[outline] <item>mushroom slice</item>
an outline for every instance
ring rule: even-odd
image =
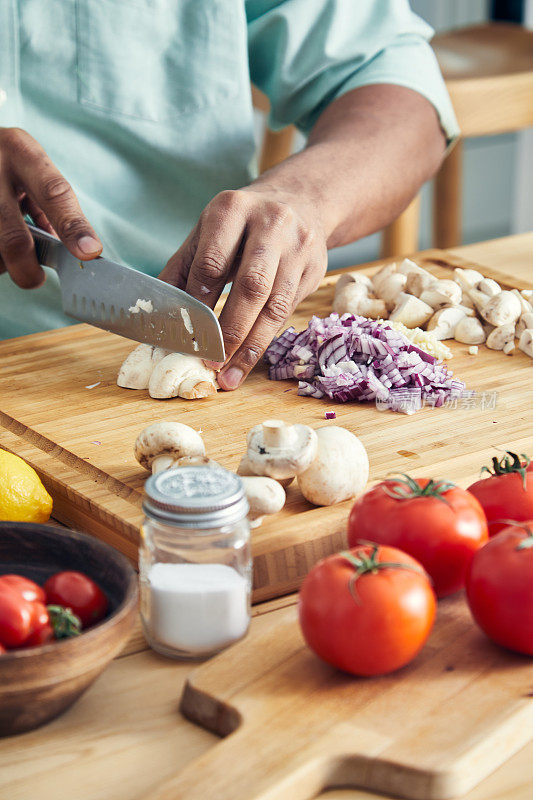
[[[507,352],[510,352],[509,344],[512,343],[514,349],[515,328],[515,324],[508,324],[497,327],[495,327],[488,336],[486,340],[486,345],[489,349],[498,350],[504,350],[507,346]]]
[[[519,340],[518,347],[527,355],[533,358],[533,329],[525,329],[522,333]]]
[[[407,276],[397,272],[392,274],[381,282],[377,294],[380,299],[384,301],[388,310],[392,310],[396,304],[398,295],[403,292],[407,281]]]
[[[435,309],[441,308],[445,305],[455,305],[459,304],[462,298],[462,292],[460,287],[455,281],[444,279],[435,282],[421,293],[420,299]]]
[[[372,277],[372,284],[375,290],[379,291],[383,282],[387,280],[389,277],[397,272],[397,267],[396,263],[389,263],[380,268]]]
[[[166,399],[179,396],[185,399],[200,399],[216,394],[217,388],[215,372],[207,367],[201,359],[194,356],[177,353],[171,353],[163,358],[156,366],[152,373],[149,383],[149,390],[150,396],[156,399]]]
[[[515,295],[519,301],[521,305],[522,314],[529,313],[533,313],[533,306],[523,293],[516,289],[512,289],[511,293]]]
[[[480,311],[482,317],[488,322],[496,327],[508,324],[515,324],[519,318],[522,311],[520,302],[516,296],[510,291],[501,291],[499,294],[490,298]]]
[[[453,279],[460,285],[463,290],[467,290],[472,288],[476,288],[483,279],[484,281],[484,276],[479,271],[472,269],[455,268]]]
[[[364,489],[369,477],[369,463],[366,451],[362,443],[353,433],[339,426],[328,426],[316,429],[318,445],[316,456],[311,465],[297,477],[299,488],[306,499],[315,505],[328,506],[353,497]]]
[[[400,294],[396,305],[389,317],[390,321],[395,321],[403,323],[406,327],[411,328],[420,327],[426,323],[433,314],[433,308],[418,298],[403,293]]]
[[[408,258],[406,258],[398,265],[397,269],[401,274],[409,275],[409,273],[415,272],[419,274],[427,274],[427,271]]]
[[[161,421],[148,426],[138,436],[134,446],[134,453],[137,460],[144,468],[155,473],[171,467],[176,460],[186,456],[205,456],[205,446],[203,440],[196,430],[182,423],[171,421]]]
[[[380,299],[375,299],[368,296],[366,287],[362,284],[356,283],[349,283],[335,296],[333,304],[333,310],[340,315],[347,313],[363,316],[374,319],[382,318],[386,317],[387,311],[386,305],[384,301]]]
[[[120,387],[134,389],[147,389],[149,384],[149,379],[155,365],[168,352],[160,348],[156,348],[147,344],[139,344],[126,358],[121,365],[117,379],[117,383]],[[157,350],[157,356],[153,356]]]
[[[243,483],[244,489],[250,508],[248,516],[251,528],[256,528],[261,524],[265,515],[273,514],[279,511],[284,507],[286,499],[285,491],[278,481],[268,477],[262,476],[245,476],[241,478]]]
[[[406,276],[405,291],[419,298],[423,291],[435,284],[438,280],[430,273],[425,271],[419,272],[411,271]]]
[[[458,322],[454,331],[454,337],[456,341],[467,344],[475,345],[482,344],[486,338],[486,333],[480,321],[475,317],[470,317],[466,316]]]
[[[356,283],[366,287],[368,293],[372,292],[372,281],[367,275],[360,273],[351,273],[344,273],[340,276],[335,285],[335,294],[339,293],[344,287],[352,283]]]
[[[488,278],[483,278],[483,279],[476,288],[483,293],[490,297],[492,297],[498,294],[502,291],[501,287],[495,280]]]
[[[533,329],[533,312],[528,312],[522,314],[517,324],[516,329],[516,335],[519,339],[524,330],[529,329]]]
[[[454,332],[457,325],[466,315],[466,311],[459,305],[454,307],[446,307],[439,310],[431,317],[427,326],[427,330],[432,332],[436,339],[441,340],[452,339],[454,336]]]
[[[317,446],[317,438],[313,429],[306,425],[299,424],[289,425],[280,420],[271,419],[255,426],[247,433],[247,441],[248,445],[247,456],[251,467],[256,475],[272,477],[278,480],[291,478],[297,475],[308,467],[314,458]]]

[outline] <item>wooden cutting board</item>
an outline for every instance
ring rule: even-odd
[[[157,420],[178,420],[202,432],[209,455],[230,469],[236,469],[244,450],[246,430],[266,418],[276,417],[317,427],[333,423],[349,428],[362,439],[370,458],[372,481],[395,471],[452,479],[464,486],[477,478],[482,464],[489,463],[497,448],[533,452],[533,404],[532,361],[519,351],[508,357],[480,346],[478,356],[469,356],[466,345],[452,344],[454,373],[480,393],[473,408],[425,409],[412,416],[379,411],[371,404],[334,404],[329,401],[297,397],[295,382],[269,382],[264,365],[257,368],[239,391],[195,402],[178,399],[160,401],[151,399],[146,392],[117,388],[116,378],[120,363],[133,346],[129,341],[83,324],[77,326],[0,342],[0,446],[21,456],[37,470],[54,499],[54,517],[70,525],[88,531],[112,544],[136,562],[143,486],[146,474],[133,458],[133,442],[143,427]],[[345,527],[350,501],[324,509],[310,506],[294,485],[289,487],[286,508],[253,532],[255,602],[293,591],[316,560],[345,546]],[[313,314],[324,316],[330,313],[336,276],[327,276],[320,289],[300,305],[290,322],[301,330]],[[428,251],[416,259],[440,277],[449,276],[452,268],[466,263],[442,251]],[[326,410],[335,410],[338,419],[330,422],[324,416]],[[507,286],[516,285],[509,276]],[[498,392],[495,408],[493,392]]]
[[[276,612],[276,622],[265,632],[253,630],[246,639],[191,673],[183,692],[180,708],[187,718],[226,738],[144,799],[149,800],[308,800],[329,787],[353,787],[416,800],[442,800],[463,795],[533,738],[533,661],[496,647],[474,626],[462,595],[440,601],[437,623],[425,647],[411,664],[392,675],[370,679],[354,678],[323,663],[303,644],[295,607]]]

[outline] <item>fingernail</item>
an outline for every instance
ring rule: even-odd
[[[214,361],[204,360],[204,362],[207,367],[216,371],[219,371],[222,367],[224,362],[218,362]]]
[[[231,367],[219,376],[218,381],[222,388],[230,390],[235,389],[239,386],[244,376],[244,372],[240,369],[235,367]]]
[[[80,250],[84,253],[88,255],[94,254],[99,252],[102,248],[102,247],[98,240],[91,236],[86,235],[80,238],[77,243]]]

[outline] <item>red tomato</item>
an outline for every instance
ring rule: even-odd
[[[509,520],[519,522],[533,519],[533,464],[525,453],[520,456],[507,450],[507,455],[499,459],[495,456],[492,460],[493,468],[483,467],[482,471],[486,471],[490,477],[479,480],[470,486],[468,490],[476,497],[482,506],[488,521],[490,536],[494,535],[507,526]]]
[[[41,603],[45,603],[45,593],[43,589],[34,582],[27,578],[20,575],[12,574],[7,574],[3,575],[0,575],[0,585],[7,585],[24,597],[24,599],[30,602],[37,600]]]
[[[28,602],[18,593],[8,586],[0,586],[0,643],[7,648],[14,648],[23,644],[30,634],[32,630],[33,614],[32,604]]]
[[[74,571],[66,571],[55,574],[47,580],[44,586],[48,604],[56,604],[71,609],[81,621],[84,628],[101,620],[107,612],[108,602],[105,595],[95,582],[82,573]]]
[[[24,643],[23,647],[29,647],[42,645],[54,640],[54,631],[52,627],[48,622],[46,624],[35,630],[32,633]]]
[[[400,668],[412,660],[424,644],[432,628],[436,611],[436,600],[428,578],[420,564],[408,555],[394,548],[369,545],[364,545],[329,557],[319,562],[305,578],[299,593],[299,617],[304,638],[311,649],[326,662],[355,675],[366,676],[384,674]]]
[[[517,652],[533,656],[533,518],[523,524],[511,525],[495,536],[474,555],[467,577],[466,586],[467,598],[473,617],[485,633],[495,642]]]
[[[474,553],[488,538],[487,522],[480,504],[469,492],[447,482],[405,477],[383,481],[357,499],[350,514],[348,526],[348,540],[351,548],[361,539],[399,548],[419,561],[432,579],[437,597],[443,597],[463,588],[467,569]]]

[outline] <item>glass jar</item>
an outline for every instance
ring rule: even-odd
[[[185,659],[207,657],[225,648],[245,635],[249,627],[252,567],[249,523],[247,517],[249,509],[240,477],[220,467],[201,465],[174,468],[155,474],[146,481],[143,508],[146,515],[141,530],[139,561],[141,592],[141,617],[145,635],[151,647],[162,655]]]

